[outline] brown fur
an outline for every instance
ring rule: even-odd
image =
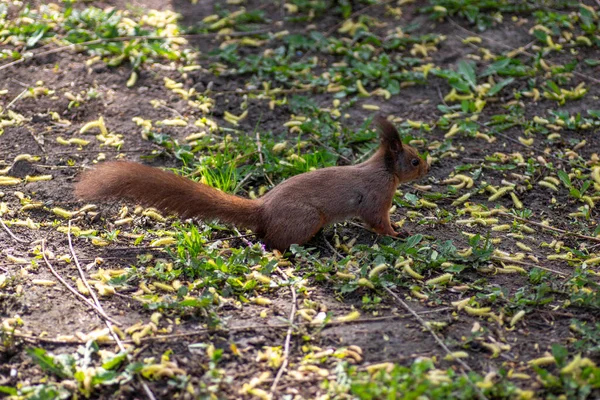
[[[303,244],[315,235],[323,226],[355,216],[359,217],[377,233],[395,236],[399,235],[391,226],[389,215],[394,193],[399,183],[417,179],[428,173],[428,164],[419,157],[415,149],[402,143],[395,127],[385,119],[379,117],[376,121],[380,132],[381,144],[376,153],[365,162],[352,166],[330,167],[294,176],[275,187],[260,199],[251,200],[227,194],[208,186],[162,170],[137,163],[120,161],[105,163],[83,174],[75,189],[76,196],[84,200],[101,200],[111,198],[123,198],[179,215],[184,218],[216,219],[253,230],[270,247],[283,250],[294,244]]]

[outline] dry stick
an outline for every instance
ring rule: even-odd
[[[116,321],[107,315],[88,299],[79,293],[62,278],[56,271],[50,263],[46,255],[45,239],[42,239],[41,245],[42,247],[42,255],[44,260],[46,264],[49,268],[54,276],[70,291],[79,299],[85,303],[89,306],[102,317],[112,322],[117,325],[121,324],[117,321]]]
[[[265,177],[271,186],[275,186],[273,182],[269,176],[266,172],[264,166],[264,160],[262,150],[262,144],[260,138],[260,134],[258,129],[256,129],[256,140],[257,150],[259,158],[259,164],[261,167],[263,171]]]
[[[521,53],[531,58],[535,57],[535,55],[529,52],[525,51],[525,47],[516,49],[502,42],[487,37],[476,33],[465,28],[456,22],[451,18],[448,20],[454,25],[460,29],[466,32],[470,35],[479,37],[480,38],[496,44],[500,46],[513,51],[517,50]],[[585,79],[595,83],[600,84],[600,80],[574,70],[573,74]],[[546,62],[551,65],[557,65],[550,61]]]
[[[266,329],[282,329],[289,328],[289,324],[283,323],[284,324],[264,325],[255,325],[219,330],[200,329],[193,332],[176,333],[167,335],[151,336],[140,338],[140,342],[169,341],[167,340],[178,339],[203,335],[209,333],[224,333],[228,334],[238,332],[245,332]],[[351,321],[330,321],[323,326],[322,330],[338,326],[355,325],[378,323],[385,321],[406,318],[412,316],[409,314],[399,314],[384,317],[364,318]],[[12,336],[16,337],[36,343],[46,343],[53,344],[74,345],[85,344],[85,341],[77,340],[62,340],[44,337],[40,337],[19,333],[11,333]],[[420,315],[426,315],[451,310],[451,307],[443,307],[432,310],[419,312]],[[304,327],[317,327],[321,326],[306,322],[297,324],[295,326]],[[134,344],[133,340],[127,339],[121,342],[125,344]],[[97,344],[112,344],[112,341],[100,342]]]
[[[600,244],[600,237],[596,237],[584,235],[554,227],[542,224],[543,223],[536,222],[523,218],[508,213],[502,212],[498,212],[498,214],[507,217],[516,219],[523,222],[537,226],[544,229],[561,233],[568,236],[572,236],[592,241],[599,242]]]
[[[142,251],[157,251],[165,248],[163,246],[148,246],[144,247],[121,247],[109,248],[106,250],[115,251],[124,250],[134,252],[139,250]],[[129,259],[135,259],[139,256],[127,256],[122,256],[99,257],[93,258],[83,258],[79,261],[87,262],[91,262],[96,261],[97,258],[101,258],[103,260],[111,260],[120,259],[124,260]],[[210,243],[223,240],[227,240],[250,237],[256,236],[256,234],[253,233],[236,236],[232,236],[224,238],[212,239],[205,242],[206,243]],[[18,263],[11,263],[1,262],[0,267],[5,266],[10,266],[21,265]],[[61,260],[56,260],[63,263],[67,261]],[[24,243],[29,243],[25,241]]]
[[[12,232],[4,222],[1,217],[0,220],[0,224],[3,228],[11,237],[11,238],[17,242],[22,243],[28,243],[28,241],[20,238],[13,234]]]
[[[71,227],[72,220],[68,220],[68,240],[69,248],[82,280],[89,292],[98,308],[103,312],[104,312],[103,308],[95,293],[90,286],[82,269],[72,244]],[[114,330],[111,321],[104,319],[104,321],[113,339],[117,344],[121,352],[127,352],[122,342]],[[143,381],[141,375],[136,375],[147,396],[151,400],[157,400],[148,385]],[[127,356],[130,360],[131,355],[129,354]]]
[[[554,273],[562,277],[567,277],[567,274],[565,274],[559,271],[546,267],[538,265],[533,263],[525,262],[519,260],[515,260],[508,258],[493,256],[490,258],[493,260],[507,262],[514,263],[522,265],[541,269],[550,272]]]
[[[25,89],[21,92],[6,106],[5,110],[6,110],[10,109],[13,105],[27,93],[29,89]],[[0,115],[4,113],[4,109],[1,113],[0,111]]]
[[[324,240],[326,244],[334,254],[335,255],[342,259],[344,258],[335,248],[324,236],[323,239]]]
[[[301,88],[281,89],[277,88],[271,89],[267,92],[263,89],[242,89],[236,90],[220,91],[207,90],[203,93],[209,95],[213,96],[217,96],[235,94],[249,94],[256,93],[270,95],[287,94],[302,93],[315,90],[312,87],[310,88]]]
[[[464,370],[472,371],[471,367],[467,364],[461,359],[453,356],[450,350],[427,323],[405,302],[397,295],[387,287],[383,286],[384,290],[385,290],[413,316],[433,337],[437,343],[450,357],[452,359],[458,363],[463,367],[462,374],[465,378],[471,385],[475,391],[478,397],[482,400],[487,400],[487,398],[478,386],[473,383],[468,377]]]
[[[89,293],[97,307],[103,312],[104,312],[103,308],[99,300],[94,291],[89,284],[86,277],[84,272],[80,264],[72,243],[71,226],[72,220],[68,220],[68,241],[69,249],[80,276]],[[111,335],[118,345],[121,351],[126,351],[122,344],[119,338],[113,330],[111,322],[105,319],[104,321],[108,328]]]
[[[290,313],[289,322],[289,326],[286,335],[284,346],[283,362],[277,373],[270,390],[272,397],[276,392],[278,383],[282,376],[284,371],[287,367],[289,362],[289,350],[294,321],[294,319],[296,312],[296,305],[297,301],[296,292],[292,283],[289,287],[290,287],[292,298],[292,308]],[[283,272],[278,268],[280,274],[287,279]]]
[[[0,66],[0,70],[2,70],[31,59],[42,56],[57,53],[80,46],[85,46],[97,44],[105,42],[119,42],[131,40],[145,39],[146,40],[165,40],[177,38],[213,37],[216,37],[223,34],[215,33],[209,34],[196,34],[180,35],[161,37],[163,36],[126,36],[111,38],[101,38],[79,43],[74,43],[46,51],[34,54],[29,57],[24,57],[20,59]],[[246,32],[234,32],[222,36],[229,36],[233,37],[238,36],[247,36],[257,34],[271,32],[267,29],[261,29],[263,30],[258,30]]]

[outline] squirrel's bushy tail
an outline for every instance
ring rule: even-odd
[[[102,164],[92,170],[85,172],[75,187],[75,193],[78,198],[88,201],[111,199],[126,199],[134,201],[148,207],[154,207],[162,211],[176,214],[183,218],[217,219],[222,222],[256,230],[260,229],[261,213],[261,206],[260,201],[247,199],[224,193],[214,188],[156,168],[133,162],[115,161]]]

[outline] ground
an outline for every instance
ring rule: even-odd
[[[57,4],[2,2],[0,10],[0,334],[0,392],[15,398],[411,398],[599,398],[598,269],[600,262],[600,228],[596,204],[600,199],[599,127],[600,7],[597,2],[449,0],[411,1],[288,0],[172,1],[113,0]],[[324,228],[307,244],[282,253],[267,249],[250,233],[213,221],[182,220],[125,201],[80,202],[72,190],[81,172],[107,160],[128,159],[167,169],[242,197],[257,197],[291,176],[314,169],[361,162],[373,153],[378,138],[369,121],[378,113],[396,124],[405,142],[417,148],[432,168],[424,179],[399,186],[390,219],[411,235],[402,240],[375,235],[355,219]]]

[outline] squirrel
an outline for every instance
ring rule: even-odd
[[[128,199],[167,212],[176,214],[183,218],[216,219],[222,222],[252,230],[270,248],[283,251],[293,244],[302,245],[312,238],[323,226],[352,217],[360,217],[375,233],[393,236],[400,236],[392,227],[388,213],[398,184],[422,178],[430,168],[414,148],[403,143],[395,126],[383,117],[375,117],[380,139],[380,147],[369,159],[356,165],[328,167],[296,175],[277,185],[263,196],[254,200],[228,194],[209,186],[160,169],[129,161],[115,161],[104,163],[92,170],[85,172],[75,186],[75,194],[80,200]]]

